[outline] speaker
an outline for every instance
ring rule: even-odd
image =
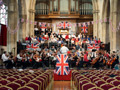
[[[106,43],[108,44],[105,44],[105,49],[106,51],[110,51],[110,43]]]
[[[21,50],[25,50],[26,48],[26,44],[25,43],[17,42],[17,53],[20,53]]]

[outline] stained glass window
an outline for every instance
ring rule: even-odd
[[[7,9],[8,11],[8,7],[7,6],[3,4],[4,5],[0,6],[0,23],[5,25],[7,22],[8,14]]]

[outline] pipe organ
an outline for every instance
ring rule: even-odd
[[[85,15],[90,15],[94,14],[91,12],[93,11],[92,4],[92,0],[36,0],[36,15],[42,15],[57,14],[70,14]]]

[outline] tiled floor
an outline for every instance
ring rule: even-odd
[[[53,85],[52,90],[72,90],[71,87],[71,82],[69,81],[54,81]]]

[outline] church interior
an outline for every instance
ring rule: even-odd
[[[120,58],[119,60],[120,52],[120,0],[0,0],[0,90],[120,90]]]

